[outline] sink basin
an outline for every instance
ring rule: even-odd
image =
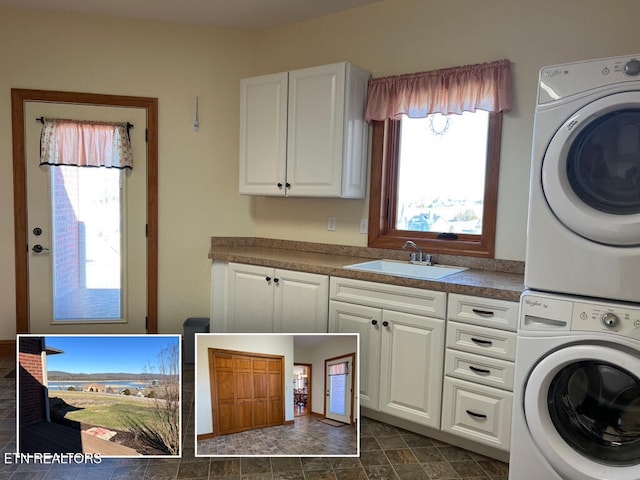
[[[430,280],[437,280],[450,275],[466,270],[468,268],[462,267],[456,267],[433,265],[428,265],[391,260],[374,260],[371,261],[345,266],[345,269],[359,270],[403,277]]]

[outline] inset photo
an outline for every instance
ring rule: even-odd
[[[17,444],[19,453],[72,453],[99,454],[104,457],[178,457],[181,452],[181,335],[18,335],[17,362],[19,369],[17,384]]]
[[[354,457],[359,455],[359,377],[358,334],[196,334],[195,401],[196,456],[345,456]]]

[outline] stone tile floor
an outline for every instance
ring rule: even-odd
[[[320,422],[317,416],[308,415],[296,417],[294,425],[283,425],[240,432],[197,441],[197,455],[299,455],[315,456],[322,455],[358,455],[357,432],[355,427],[346,426],[336,427]]]
[[[5,480],[122,480],[134,478],[140,480],[166,480],[170,479],[189,480],[219,479],[232,480],[339,480],[346,479],[508,480],[508,465],[374,420],[363,418],[361,426],[361,453],[359,457],[195,457],[193,366],[185,366],[183,374],[183,458],[157,458],[145,459],[105,458],[100,465],[91,466],[4,464],[4,452],[16,452],[16,392],[15,377],[5,378],[15,367],[15,358],[0,357],[0,479]]]

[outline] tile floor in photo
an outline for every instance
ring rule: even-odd
[[[164,459],[106,458],[99,466],[36,465],[4,464],[4,452],[16,452],[16,384],[14,376],[5,378],[15,367],[15,357],[0,357],[0,479],[13,480],[120,480],[215,479],[238,480],[302,480],[349,479],[508,480],[507,464],[370,419],[363,418],[361,428],[361,453],[359,457],[195,457],[195,447],[193,365],[186,365],[183,372],[183,455],[181,459],[168,458]]]

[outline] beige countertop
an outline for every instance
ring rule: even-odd
[[[425,280],[406,278],[384,274],[346,269],[343,266],[367,261],[378,258],[405,259],[407,252],[304,242],[297,242],[247,237],[212,237],[209,258],[213,260],[219,260],[272,267],[376,282],[448,292],[518,301],[524,288],[523,275],[524,264],[520,262],[434,255],[434,262],[448,265],[465,266],[469,269],[437,280]]]

